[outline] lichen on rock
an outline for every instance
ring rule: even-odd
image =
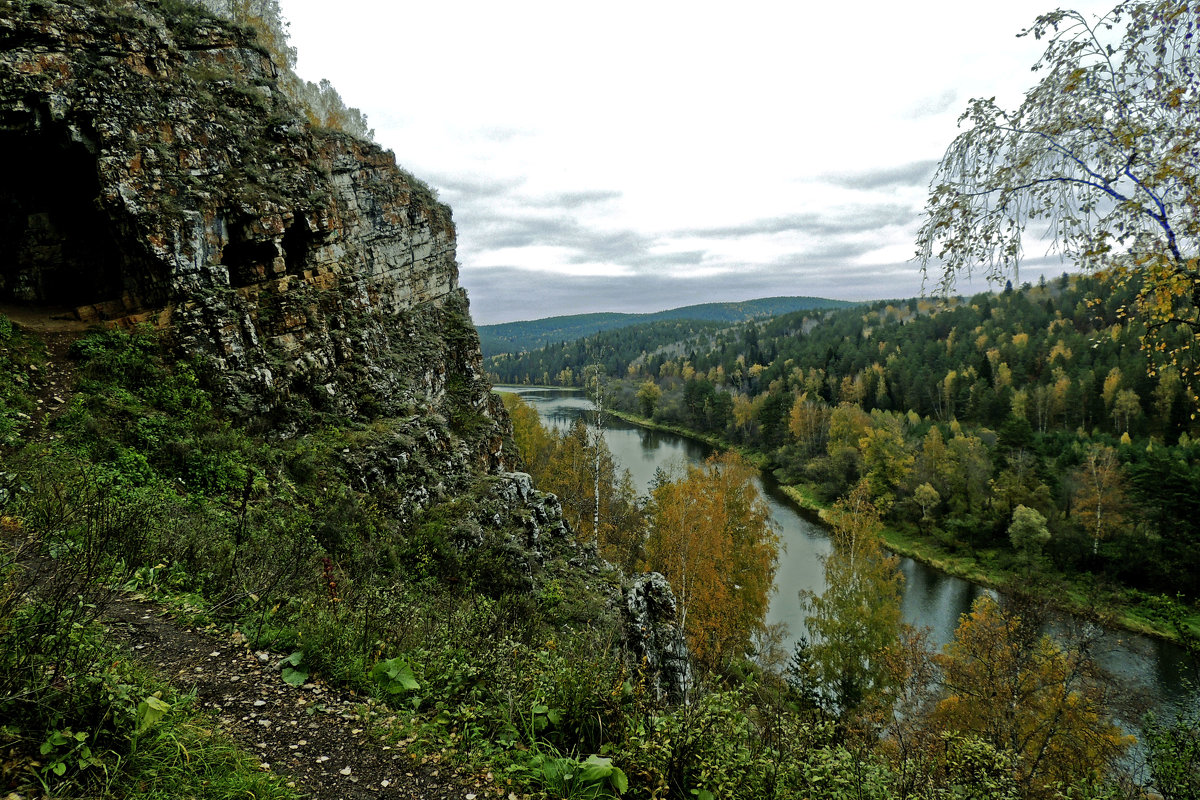
[[[677,623],[677,610],[675,597],[668,581],[660,572],[643,573],[634,579],[625,593],[627,616],[628,645],[634,656],[642,660],[642,665],[657,689],[672,703],[685,702],[692,681],[689,652],[683,632]]]

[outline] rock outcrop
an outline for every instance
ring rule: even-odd
[[[353,416],[401,413],[424,404],[440,405],[451,381],[485,387],[455,263],[455,231],[449,210],[420,182],[397,167],[392,154],[350,136],[308,127],[278,88],[276,68],[251,31],[210,17],[194,6],[177,0],[148,3],[0,2],[0,143],[10,165],[0,176],[0,302],[42,307],[50,314],[127,324],[145,322],[170,328],[182,354],[206,359],[222,382],[230,409],[246,417],[296,416],[306,406]],[[485,390],[468,392],[478,412],[489,414]]]
[[[668,580],[661,573],[653,572],[637,576],[626,591],[627,627],[630,651],[639,658],[658,691],[662,693],[672,702],[684,702],[692,682],[689,654],[685,638],[678,624],[676,601]]]

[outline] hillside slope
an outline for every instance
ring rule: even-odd
[[[755,318],[813,309],[840,308],[855,305],[851,302],[804,296],[766,298],[736,302],[698,304],[658,312],[638,314],[618,313],[600,313],[552,317],[543,319],[479,326],[482,349],[485,357],[506,353],[518,353],[534,350],[552,343],[570,342],[593,334],[637,325],[670,320],[735,323]]]

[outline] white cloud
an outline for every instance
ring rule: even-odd
[[[665,0],[595,4],[518,0],[506,3],[458,0],[418,4],[383,4],[361,0],[281,0],[306,79],[330,78],[348,103],[364,109],[382,144],[394,150],[400,163],[438,188],[455,209],[463,277],[479,321],[500,321],[518,313],[497,270],[522,283],[523,310],[649,310],[755,292],[862,298],[864,290],[892,298],[920,291],[920,274],[908,258],[932,167],[956,133],[956,117],[969,96],[993,96],[1010,105],[1019,102],[1042,44],[1015,34],[1054,5],[1038,0],[983,4],[946,0],[912,3],[872,0],[854,6],[754,0],[736,6]],[[1108,6],[1089,0],[1083,9],[1106,12]]]

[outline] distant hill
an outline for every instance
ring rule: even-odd
[[[757,317],[773,316],[802,310],[841,308],[856,305],[852,302],[805,296],[765,298],[738,302],[697,304],[658,312],[637,314],[610,312],[552,317],[538,320],[512,322],[478,327],[484,357],[506,353],[517,353],[537,349],[551,343],[568,342],[598,333],[646,323],[685,319],[710,322],[738,323]]]

